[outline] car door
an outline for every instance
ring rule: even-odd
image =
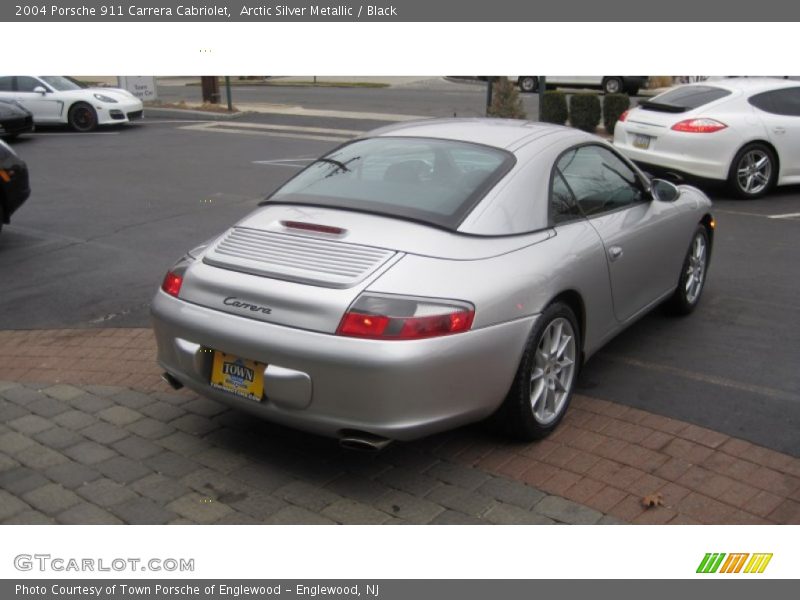
[[[747,101],[756,108],[756,113],[766,128],[769,140],[774,146],[778,153],[782,178],[795,178],[800,179],[800,87],[792,87],[765,92],[753,96]]]
[[[615,317],[621,322],[627,321],[669,293],[677,283],[687,244],[682,231],[685,226],[679,218],[674,204],[652,200],[637,172],[617,154],[605,146],[590,143],[571,149],[558,159],[557,168],[575,198],[582,213],[599,235],[604,246],[611,285]]]
[[[44,83],[34,77],[26,76],[16,76],[14,84],[14,98],[34,115],[34,121],[38,123],[51,123],[60,121],[63,110],[63,102],[56,97],[56,93],[52,92]],[[47,93],[33,91],[38,88],[44,88]]]

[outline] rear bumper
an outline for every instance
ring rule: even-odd
[[[740,145],[738,138],[731,131],[722,131],[710,134],[704,134],[675,132],[665,127],[655,127],[625,122],[616,124],[613,143],[616,148],[629,158],[638,163],[656,166],[666,170],[671,170],[702,178],[722,181],[726,180],[733,157],[731,151]],[[650,147],[646,149],[637,148],[634,144],[637,135],[650,137]]]
[[[152,317],[158,348],[158,364],[182,383],[198,393],[268,420],[323,435],[339,438],[345,430],[356,430],[392,439],[409,440],[485,418],[500,406],[511,384],[535,317],[450,336],[416,341],[385,341],[356,339],[296,329],[226,314],[179,300],[159,291],[152,302]],[[209,348],[267,364],[262,402],[249,401],[209,386],[212,355]]]

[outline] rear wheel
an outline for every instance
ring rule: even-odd
[[[527,441],[540,439],[551,433],[561,421],[568,407],[577,376],[581,344],[576,318],[572,310],[565,304],[557,302],[548,307],[539,318],[530,336],[527,348],[522,358],[512,386],[503,404],[495,416],[496,423],[509,435]]]
[[[521,91],[527,93],[531,93],[537,91],[538,87],[538,77],[530,76],[523,76],[519,78],[518,83]]]
[[[89,132],[94,130],[97,126],[97,114],[93,107],[86,103],[80,102],[73,105],[70,109],[68,115],[68,123],[73,130],[80,132]]]
[[[691,313],[697,306],[705,283],[710,251],[708,234],[704,226],[700,225],[695,231],[684,261],[678,285],[673,295],[668,302],[668,307],[673,313],[683,315]]]
[[[617,77],[607,77],[603,82],[603,89],[604,93],[608,94],[612,94],[619,93],[623,90],[623,82],[621,78]]]
[[[774,153],[767,145],[760,143],[755,143],[744,147],[736,155],[731,165],[728,181],[731,191],[740,198],[749,199],[759,198],[769,192],[774,185],[777,178],[778,164]]]

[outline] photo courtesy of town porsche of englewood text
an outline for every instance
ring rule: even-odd
[[[794,78],[673,76],[151,77],[0,75],[2,118],[2,263],[6,275],[0,315],[3,522],[9,524],[270,524],[497,523],[790,524],[798,520],[800,477],[794,362],[752,358],[795,354],[793,269],[797,200],[800,85]]]

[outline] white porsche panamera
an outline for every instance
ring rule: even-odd
[[[83,87],[73,80],[62,76],[19,76],[0,76],[0,100],[6,99],[14,101],[33,113],[35,125],[52,125],[67,124],[75,131],[84,132],[92,131],[99,126],[125,123],[140,119],[143,115],[143,103],[128,91],[116,88],[99,88]]]
[[[796,81],[772,78],[731,78],[685,85],[673,88],[624,113],[614,130],[614,146],[625,155],[645,168],[654,167],[702,178],[727,182],[732,192],[741,198],[759,198],[776,186],[800,183],[800,84]]]

